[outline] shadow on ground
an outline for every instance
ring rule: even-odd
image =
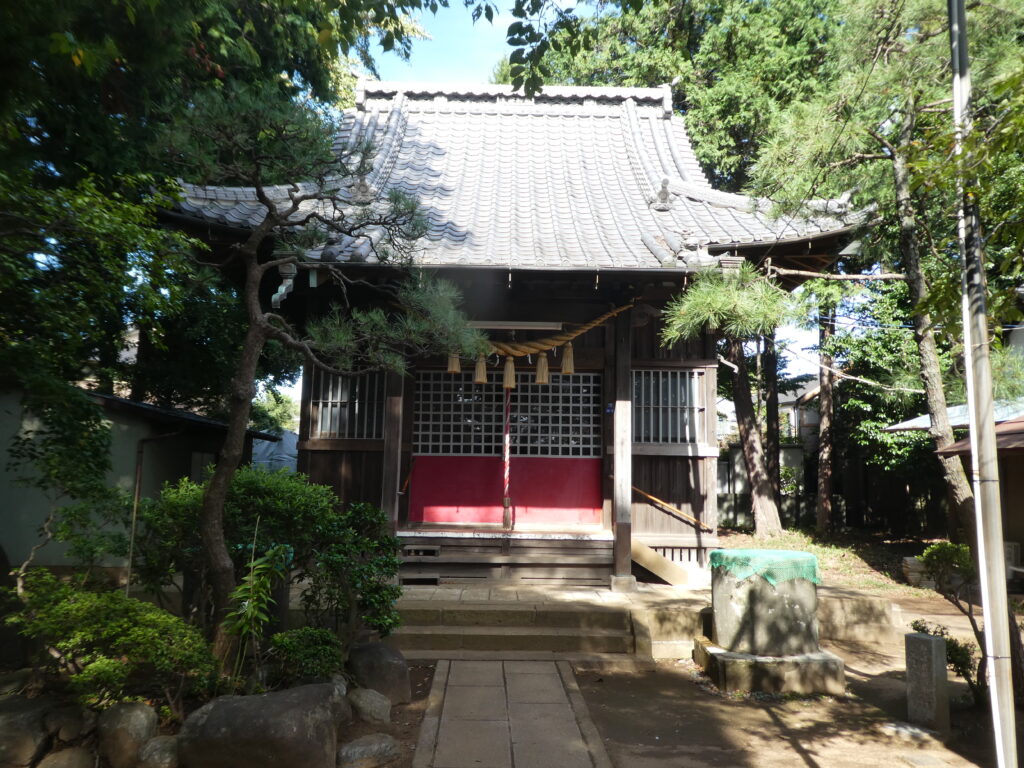
[[[933,738],[922,738],[902,724],[906,713],[904,682],[897,671],[887,668],[890,661],[884,650],[872,649],[873,656],[859,656],[849,648],[843,655],[866,664],[853,665],[848,674],[850,696],[797,698],[723,695],[710,688],[691,661],[660,663],[653,670],[579,667],[577,677],[593,718],[617,768],[793,768],[869,768],[873,766],[993,766],[987,743],[990,739],[983,714],[955,712],[958,727],[950,748]]]

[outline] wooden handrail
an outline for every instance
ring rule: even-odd
[[[633,485],[632,489],[654,503],[663,508],[663,512],[668,511],[674,516],[680,517],[683,521],[688,522],[708,532],[713,532],[713,529],[694,517],[663,500],[650,494]]]

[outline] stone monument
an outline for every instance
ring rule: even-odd
[[[694,659],[722,690],[842,694],[845,690],[842,659],[819,649],[816,587],[820,582],[816,557],[810,553],[780,550],[716,550],[711,553],[713,626],[711,639],[700,637],[695,642]]]

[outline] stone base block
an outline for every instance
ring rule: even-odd
[[[637,592],[637,579],[633,576],[618,576],[614,575],[610,577],[610,589],[612,592],[625,593]]]
[[[772,657],[730,652],[712,643],[707,637],[702,636],[694,639],[693,659],[708,675],[719,689],[726,691],[755,691],[773,693],[787,693],[843,695],[845,691],[844,664],[838,656],[825,651],[791,656]]]

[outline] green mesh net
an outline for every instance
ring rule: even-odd
[[[821,583],[816,556],[805,552],[781,550],[737,549],[733,550],[713,550],[710,554],[710,568],[724,568],[738,581],[743,581],[755,576],[761,576],[773,586],[781,582],[797,579],[804,579],[817,584]]]

